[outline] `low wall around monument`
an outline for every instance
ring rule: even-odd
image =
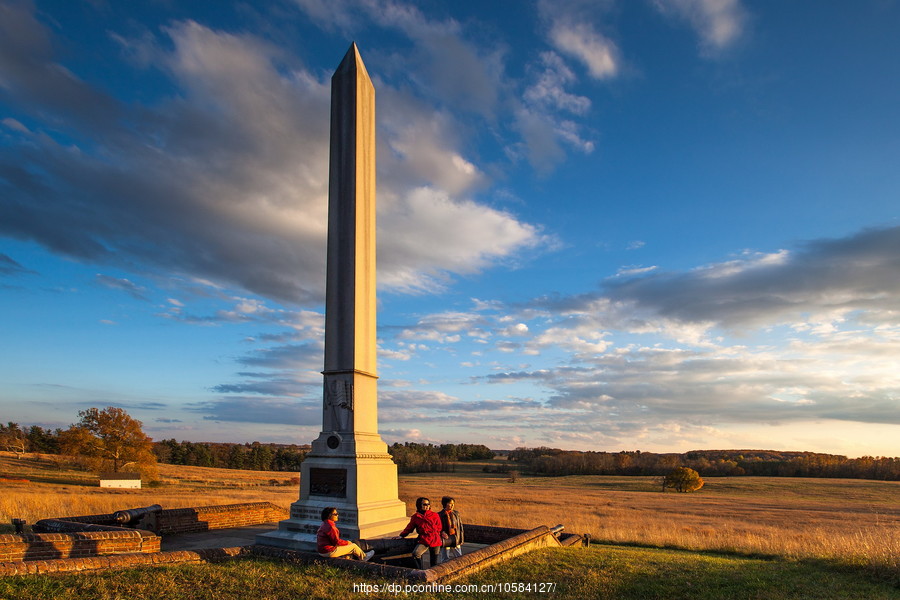
[[[376,562],[379,556],[389,554],[399,540],[388,539],[360,540],[360,544],[376,550],[376,561],[364,562],[341,559],[325,559],[314,553],[257,545],[174,551],[160,551],[162,536],[182,533],[199,532],[275,522],[288,517],[288,510],[267,502],[161,510],[154,506],[152,511],[143,513],[137,529],[113,525],[116,513],[108,515],[91,515],[42,520],[35,524],[35,531],[42,527],[46,533],[0,535],[0,576],[101,570],[191,562],[211,562],[255,556],[263,556],[303,563],[323,562],[339,568],[365,571],[373,575],[425,584],[442,583],[477,572],[539,548],[569,546],[586,542],[582,535],[564,533],[562,524],[552,528],[544,526],[529,530],[465,524],[467,544],[475,545],[462,556],[424,570]]]
[[[100,557],[118,554],[144,554],[160,552],[161,536],[181,533],[198,532],[267,523],[287,518],[288,510],[269,502],[248,503],[163,510],[155,511],[142,521],[139,529],[124,527],[116,520],[115,513],[107,514],[72,516],[61,519],[44,519],[34,524],[34,534],[0,534],[0,563],[43,561]],[[79,570],[86,568],[80,562],[69,562],[70,566]]]
[[[237,558],[247,555],[247,549],[242,547],[190,550],[145,553],[119,554],[78,558],[65,558],[61,559],[7,562],[0,562],[0,576],[32,575],[38,574],[97,571],[152,566],[160,566],[181,563],[192,563],[215,562]]]
[[[255,525],[283,520],[289,518],[289,511],[270,502],[255,502],[238,504],[162,510],[151,517],[147,522],[146,526],[160,535],[167,535]]]
[[[39,561],[58,559],[91,557],[127,553],[152,553],[159,552],[161,538],[147,530],[120,530],[61,533],[7,534],[0,535],[0,562]]]

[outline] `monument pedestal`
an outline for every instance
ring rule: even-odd
[[[409,522],[405,503],[398,499],[397,468],[387,451],[386,445],[378,435],[327,433],[323,432],[313,443],[313,448],[301,465],[301,498],[290,506],[290,519],[280,522],[277,530],[257,536],[257,543],[272,546],[316,552],[316,533],[322,523],[321,510],[328,506],[336,507],[340,515],[338,523],[342,539],[352,540],[391,537],[397,535]]]

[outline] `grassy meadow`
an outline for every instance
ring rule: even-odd
[[[466,521],[513,527],[527,527],[533,524],[564,524],[567,531],[590,534],[593,540],[602,542],[795,558],[822,558],[869,565],[900,573],[900,483],[863,480],[747,477],[707,478],[704,488],[691,494],[662,493],[654,477],[585,476],[522,478],[511,484],[501,476],[459,471],[454,474],[420,474],[401,477],[401,496],[408,501],[420,494],[435,497],[451,492]]]
[[[415,497],[453,495],[465,522],[513,527],[564,524],[567,531],[589,535],[596,544],[590,550],[568,549],[541,552],[465,580],[524,581],[548,572],[565,589],[591,585],[591,597],[642,598],[856,598],[900,598],[900,483],[857,480],[778,478],[707,478],[705,487],[692,494],[662,493],[654,477],[575,476],[554,478],[520,477],[512,483],[507,475],[482,473],[483,463],[458,463],[455,472],[400,475],[400,495],[412,513]],[[295,474],[159,465],[160,486],[138,490],[100,490],[92,476],[31,455],[21,459],[0,452],[0,477],[25,479],[29,482],[0,480],[0,523],[8,524],[13,516],[33,521],[47,517],[111,512],[123,508],[158,503],[167,508],[267,500],[285,507],[298,498],[297,484],[282,485]],[[35,598],[121,597],[103,587],[113,585],[99,574],[73,579],[76,588],[92,589],[79,597],[52,592],[59,581],[69,581],[70,576],[47,577],[46,597],[32,589]],[[178,579],[179,569],[220,570],[222,577],[240,577],[240,564],[170,568],[171,578]],[[254,598],[326,597],[298,592],[292,595],[261,591]],[[291,567],[253,560],[246,568],[278,571]],[[788,591],[769,591],[772,577],[783,578]],[[156,588],[140,598],[182,597]],[[856,592],[858,577],[878,588],[874,591]],[[857,583],[827,583],[820,571]],[[702,572],[706,587],[694,588],[688,579]],[[663,578],[665,593],[644,580],[648,577]],[[745,590],[746,594],[724,593],[731,588]],[[692,592],[675,593],[676,584]],[[847,593],[835,596],[832,587]],[[495,597],[528,597],[502,594]]]
[[[414,598],[418,600],[500,599],[521,598],[549,599],[652,600],[898,600],[900,588],[857,571],[814,562],[774,560],[683,551],[614,546],[593,545],[589,548],[544,549],[451,583],[449,591],[437,592],[411,589],[405,594],[401,583],[345,572],[324,565],[300,566],[263,559],[250,559],[216,564],[180,565],[114,572],[0,578],[0,600],[300,600],[333,600],[337,598]],[[549,583],[543,591],[514,591],[513,585]],[[379,592],[353,592],[353,585],[379,586]],[[385,590],[389,584],[402,586],[399,592]]]

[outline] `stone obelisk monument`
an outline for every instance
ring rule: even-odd
[[[405,504],[398,499],[397,468],[378,432],[376,354],[376,250],[375,91],[354,42],[332,77],[330,162],[328,221],[323,427],[301,467],[300,499],[291,505],[290,519],[280,522],[277,530],[256,537],[260,544],[315,551],[321,508],[332,506],[339,508],[341,536],[346,539],[387,537],[396,534],[408,523]]]

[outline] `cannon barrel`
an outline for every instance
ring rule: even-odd
[[[61,519],[43,519],[36,522],[33,527],[34,532],[49,533],[69,533],[99,531],[121,531],[121,527],[80,522]]]
[[[135,524],[144,517],[152,513],[162,511],[162,507],[158,504],[148,506],[117,511],[114,514],[115,521],[123,525],[131,525]]]

